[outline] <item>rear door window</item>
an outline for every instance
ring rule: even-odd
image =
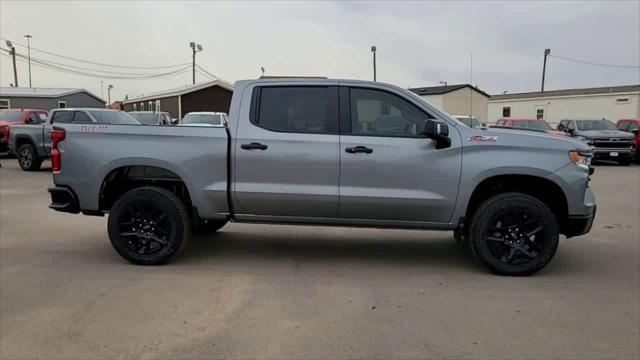
[[[92,121],[87,114],[81,111],[74,111],[73,123],[78,124],[84,124],[93,123]]]
[[[337,88],[324,86],[284,86],[280,87],[266,87],[258,88],[254,94],[257,98],[257,105],[254,101],[254,108],[252,114],[252,121],[255,125],[269,130],[281,132],[310,133],[337,133],[338,127]]]
[[[55,111],[52,118],[50,123],[71,123],[72,119],[73,112],[69,111]]]

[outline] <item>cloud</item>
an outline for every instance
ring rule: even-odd
[[[187,43],[194,40],[205,47],[197,56],[197,63],[218,76],[231,81],[259,76],[262,65],[269,75],[316,75],[343,78],[372,79],[370,45],[377,45],[378,79],[405,87],[436,85],[441,79],[451,84],[470,81],[470,55],[473,51],[473,83],[492,93],[537,90],[539,86],[544,48],[551,48],[553,54],[603,63],[640,65],[640,2],[463,2],[75,2],[24,2],[2,1],[0,5],[0,36],[21,42],[25,33],[33,34],[33,46],[69,56],[107,63],[140,66],[156,66],[191,62],[191,53]],[[580,65],[550,57],[548,65],[547,89],[640,83],[640,71]],[[187,72],[171,78],[152,80],[104,80],[115,85],[113,97],[146,93],[191,83],[191,73]],[[34,86],[85,87],[100,94],[100,80],[55,72],[33,67]],[[0,83],[6,87],[13,77],[10,60],[0,56]],[[27,84],[26,65],[19,63],[20,83]],[[33,56],[67,62],[34,52]]]

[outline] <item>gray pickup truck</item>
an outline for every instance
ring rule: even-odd
[[[594,155],[593,160],[604,160],[615,161],[622,165],[630,165],[635,155],[635,148],[634,135],[620,130],[611,122],[605,119],[564,119],[557,126],[558,131],[563,131],[573,137],[583,141],[592,147]]]
[[[456,238],[468,244],[479,261],[497,274],[526,275],[544,268],[556,252],[560,233],[570,237],[589,232],[597,206],[589,186],[591,149],[584,142],[533,132],[468,127],[442,112],[409,91],[384,83],[325,79],[266,79],[239,81],[235,85],[228,124],[204,127],[150,127],[119,125],[89,126],[70,123],[56,124],[52,133],[53,187],[49,188],[52,201],[50,207],[59,211],[99,216],[109,212],[107,231],[113,247],[125,259],[136,264],[153,265],[168,261],[184,247],[191,233],[213,233],[229,221],[283,224],[352,226],[453,231]]]
[[[61,108],[51,110],[46,120],[29,122],[25,124],[13,125],[11,127],[9,139],[9,147],[11,152],[16,154],[20,167],[26,171],[35,171],[39,170],[43,161],[50,157],[51,149],[51,140],[50,136],[53,124],[71,123],[80,125],[115,124],[134,124],[141,125],[138,121],[121,111],[116,110],[93,108]]]

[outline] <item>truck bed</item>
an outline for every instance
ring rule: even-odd
[[[128,166],[139,166],[158,167],[171,171],[185,183],[188,189],[196,193],[190,194],[194,205],[201,216],[212,218],[226,217],[229,212],[227,198],[227,177],[228,161],[227,157],[229,140],[227,129],[222,127],[204,127],[113,125],[56,124],[55,128],[65,129],[65,140],[60,143],[61,161],[61,170],[53,175],[55,184],[69,187],[75,191],[82,210],[95,211],[99,210],[99,195],[104,181],[110,173]]]

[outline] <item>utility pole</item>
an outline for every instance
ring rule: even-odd
[[[375,45],[371,47],[371,51],[373,55],[373,81],[375,82],[377,81],[376,66],[376,53],[377,49]]]
[[[110,108],[111,104],[111,100],[110,93],[112,88],[114,88],[114,86],[110,84],[108,86],[108,108]]]
[[[192,63],[192,80],[194,85],[196,83],[195,76],[195,60],[196,52],[199,52],[203,50],[203,47],[199,44],[194,43],[196,42],[190,42],[190,46],[192,49],[192,54],[193,58]]]
[[[31,35],[27,34],[23,36],[26,38],[27,38],[28,56],[28,63],[29,81],[29,86],[31,89],[32,85],[31,66],[30,55],[30,40],[32,37]]]
[[[9,40],[6,40],[6,45],[9,47],[13,62],[14,78],[15,87],[18,87],[17,66],[16,65],[16,53],[15,48]]]
[[[104,98],[104,83],[103,85],[104,81],[102,79],[101,82],[101,97]]]
[[[544,92],[545,77],[546,69],[547,57],[548,57],[550,53],[550,49],[545,49],[544,53],[544,57],[543,68],[542,77],[541,92]]]

